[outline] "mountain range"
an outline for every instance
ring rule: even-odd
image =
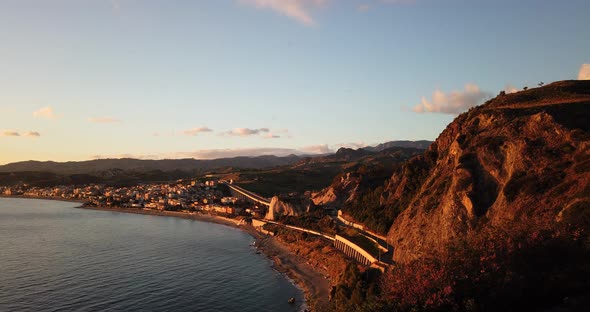
[[[329,155],[290,155],[281,157],[272,155],[263,155],[254,157],[240,157],[213,159],[208,160],[190,159],[143,160],[130,158],[114,159],[101,159],[82,161],[57,162],[51,161],[24,161],[11,163],[0,166],[0,172],[48,172],[60,174],[88,174],[113,169],[120,169],[126,171],[137,171],[142,172],[158,170],[163,171],[173,171],[177,170],[195,172],[205,172],[210,170],[230,167],[235,168],[261,169],[294,164],[305,159]],[[366,156],[392,147],[412,147],[420,149],[426,149],[430,141],[392,141],[372,147],[367,147],[356,150]]]

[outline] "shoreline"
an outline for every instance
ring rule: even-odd
[[[103,211],[172,217],[198,221],[214,223],[239,229],[249,234],[255,239],[257,248],[267,257],[273,261],[271,267],[292,281],[296,287],[303,291],[305,303],[303,307],[307,310],[316,311],[328,311],[329,301],[329,296],[331,288],[330,282],[324,278],[322,274],[314,269],[307,261],[292,253],[285,245],[274,238],[258,232],[250,225],[239,225],[232,219],[206,214],[193,214],[182,212],[151,210],[146,210],[134,208],[117,208],[88,206],[84,205],[87,201],[59,198],[19,196],[12,196],[0,195],[0,198],[7,198],[30,199],[51,200],[78,203],[83,204],[73,208]]]
[[[84,204],[88,201],[85,200],[79,199],[71,199],[59,197],[39,197],[35,196],[15,195],[4,195],[0,194],[0,198],[4,198],[25,199],[30,199],[47,200],[58,201],[76,203]]]

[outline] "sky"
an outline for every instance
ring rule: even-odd
[[[0,0],[0,164],[28,160],[66,161],[126,157],[158,159],[167,158],[210,158],[272,154],[278,155],[332,152],[343,146],[355,148],[395,140],[433,140],[460,113],[498,94],[559,80],[590,78],[590,1],[584,0],[499,0],[199,0]]]

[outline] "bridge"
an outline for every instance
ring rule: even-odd
[[[350,241],[342,236],[336,235],[334,242],[335,247],[343,251],[346,255],[350,257],[356,261],[364,265],[370,265],[378,262],[378,260],[359,246]]]
[[[373,232],[368,229],[363,225],[346,220],[343,216],[342,210],[339,209],[338,211],[337,220],[341,224],[349,227],[354,228],[360,231],[361,235],[365,236],[368,239],[374,242],[383,253],[389,253],[389,245],[386,237]],[[382,242],[386,244],[383,246]]]
[[[254,203],[264,205],[262,206],[270,207],[270,199],[266,198],[254,193],[247,190],[239,186],[230,183],[222,182],[220,183],[228,186],[232,195],[233,196],[240,199],[247,200],[254,202]]]
[[[303,228],[290,225],[286,225],[274,221],[266,220],[264,222],[272,224],[294,230],[322,237],[323,238],[331,241],[335,241],[335,237],[319,232]]]
[[[370,254],[361,247],[341,236],[337,235],[334,236],[308,229],[279,223],[274,221],[257,219],[252,219],[253,226],[259,231],[264,233],[269,234],[263,227],[267,223],[294,230],[318,236],[332,242],[336,248],[343,252],[347,256],[357,262],[364,265],[373,267],[384,271],[388,265]],[[228,186],[232,195],[238,198],[251,201],[255,203],[270,207],[270,200],[234,184],[225,182],[219,182]],[[387,253],[388,249],[384,247],[374,238],[363,233],[362,235],[374,242],[382,252]],[[364,229],[354,225],[364,233]],[[345,225],[351,226],[350,223]],[[339,219],[342,217],[339,214]],[[339,220],[343,221],[344,219]]]
[[[266,234],[270,234],[262,227],[268,223],[292,230],[298,231],[318,236],[329,241],[331,241],[336,248],[341,251],[348,257],[360,264],[381,270],[383,273],[388,266],[388,264],[381,261],[370,254],[361,247],[347,239],[341,236],[337,235],[334,236],[305,228],[282,224],[277,222],[268,220],[252,219],[252,224],[257,230]],[[375,242],[379,247],[379,245]]]

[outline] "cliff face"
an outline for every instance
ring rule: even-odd
[[[278,196],[274,196],[271,200],[270,206],[268,211],[264,218],[268,220],[277,220],[281,216],[300,216],[305,213],[310,211],[314,206],[312,201],[308,199],[303,197],[287,198],[283,198]]]
[[[395,167],[414,156],[422,154],[425,149],[398,147],[393,147],[350,161],[352,155],[363,155],[367,153],[372,153],[362,150],[341,149],[333,156],[338,156],[340,160],[345,159],[349,161],[342,166],[343,173],[335,177],[330,186],[316,193],[312,194],[312,199],[316,205],[320,205],[328,207],[336,207],[340,208],[344,205],[350,205],[363,196],[368,189],[377,185],[382,185],[384,181],[390,177]],[[402,141],[410,143],[417,143],[412,141]],[[418,141],[424,144],[429,141]]]
[[[319,192],[312,195],[312,199],[315,205],[334,206],[338,206],[345,202],[350,201],[359,196],[357,192],[362,179],[357,175],[350,172],[338,176],[337,176],[331,186]]]
[[[388,240],[394,247],[394,261],[405,262],[442,250],[450,241],[482,226],[491,225],[502,228],[512,222],[580,222],[581,217],[590,213],[590,81],[564,81],[510,95],[501,95],[485,104],[459,116],[444,130],[424,155],[412,159],[392,175],[381,198],[381,204],[388,210],[401,211],[388,232]]]

